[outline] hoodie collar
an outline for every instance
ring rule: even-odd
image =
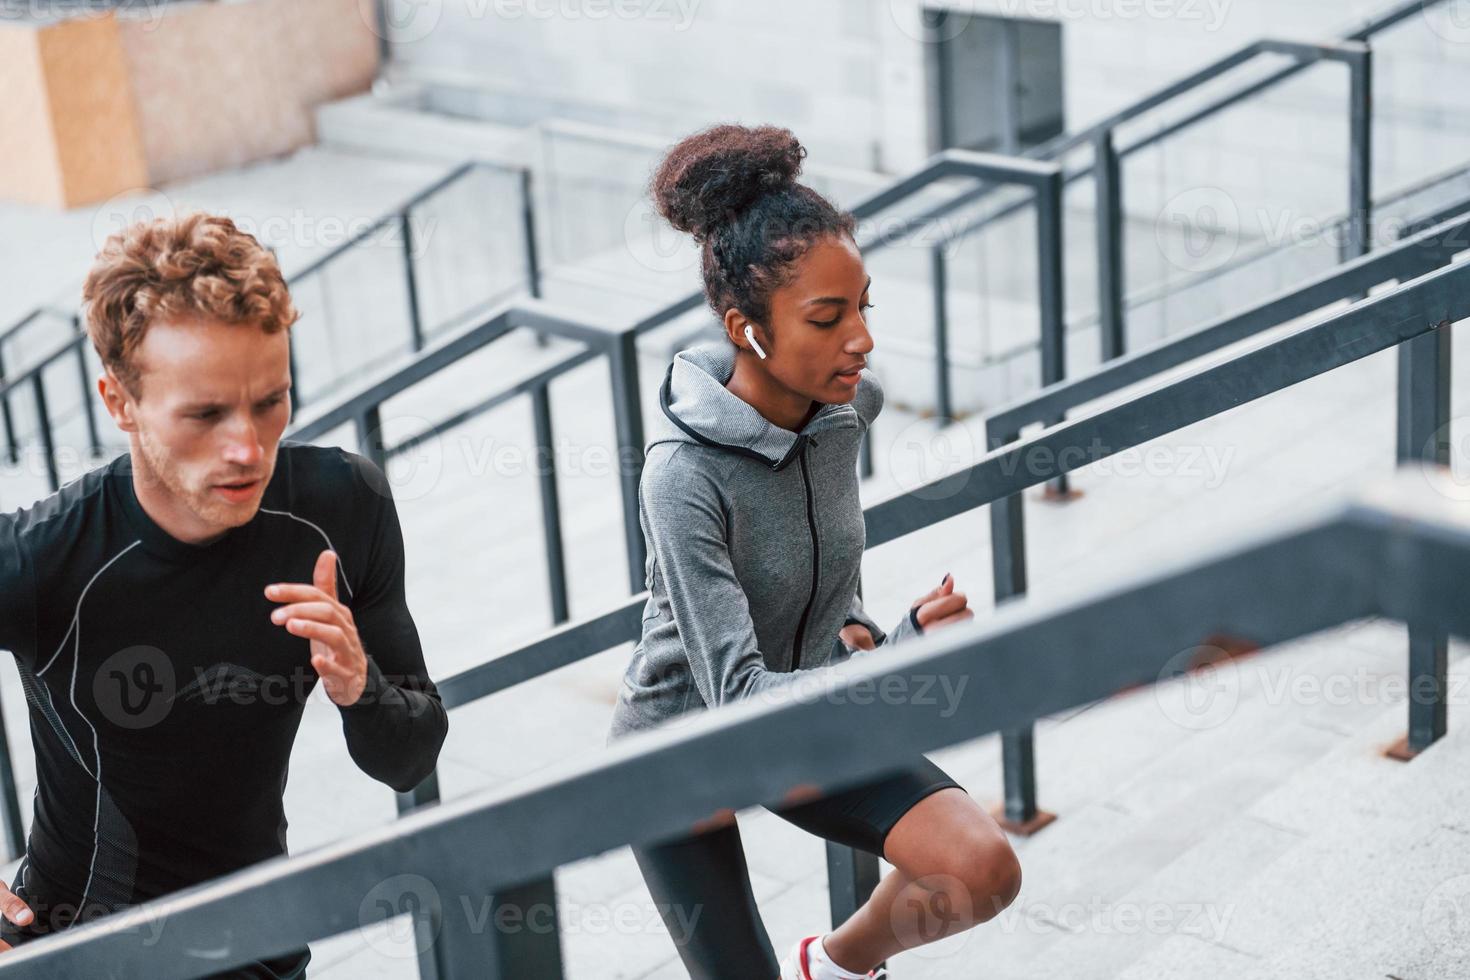
[[[824,404],[799,432],[793,432],[771,423],[725,386],[734,372],[735,350],[728,342],[714,341],[676,354],[659,393],[662,412],[676,430],[668,436],[675,441],[689,441],[755,458],[780,471],[798,456],[813,434],[828,429],[859,425],[857,412],[851,404]]]

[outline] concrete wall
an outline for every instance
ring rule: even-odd
[[[921,2],[946,4],[958,13],[1038,17],[1062,22],[1066,62],[1064,91],[1068,128],[1078,128],[1261,36],[1325,40],[1391,5],[1391,0],[800,0],[445,0],[414,5],[398,0],[402,17],[395,33],[395,58],[412,73],[481,87],[483,114],[507,120],[523,108],[671,137],[717,120],[772,121],[791,126],[808,144],[817,163],[899,172],[918,164],[928,149],[923,33],[917,17]],[[1341,65],[1323,64],[1240,110],[1228,113],[1128,162],[1129,209],[1153,215],[1182,190],[1203,183],[1221,187],[1251,212],[1325,217],[1346,205],[1347,80]],[[1415,16],[1376,44],[1379,123],[1374,167],[1379,188],[1394,188],[1470,160],[1470,130],[1457,122],[1460,96],[1470,84],[1470,23],[1452,1],[1443,12]],[[1249,78],[1281,63],[1267,58],[1240,73]]]
[[[367,90],[377,70],[378,40],[360,14],[357,0],[254,0],[250,2],[183,6],[154,19],[134,19],[121,22],[121,41],[128,63],[151,181],[156,184],[284,153],[314,141],[312,110],[317,104]]]

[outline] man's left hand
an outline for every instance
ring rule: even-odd
[[[288,603],[271,612],[272,621],[295,635],[309,639],[312,665],[319,675],[331,700],[341,707],[351,706],[359,700],[366,685],[367,662],[350,609],[337,600],[337,557],[333,551],[322,551],[315,566],[312,585],[296,583],[278,583],[267,586],[266,597],[274,601]]]

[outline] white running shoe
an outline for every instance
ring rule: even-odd
[[[814,980],[810,971],[808,947],[822,938],[818,934],[800,940],[793,948],[781,968],[781,980]],[[887,970],[881,968],[867,973],[868,980],[885,980],[888,976]]]

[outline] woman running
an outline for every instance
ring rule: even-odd
[[[854,238],[854,220],[797,180],[805,150],[787,129],[720,126],[687,138],[668,153],[651,186],[661,216],[701,244],[704,290],[729,339],[679,353],[660,389],[665,431],[649,445],[640,493],[650,599],[615,711],[611,738],[646,729],[693,711],[760,694],[851,655],[973,617],[949,575],[888,635],[867,616],[857,595],[865,533],[856,475],[860,441],[882,406],[882,390],[864,363],[874,345],[865,321],[870,283]],[[801,940],[781,967],[758,913],[735,820],[696,836],[634,851],[642,873],[692,978],[827,980],[868,977],[890,955],[988,921],[1014,900],[1021,880],[1018,860],[994,819],[932,762],[923,759],[896,777],[773,811],[815,835],[883,857],[895,867],[864,906],[834,932]]]

